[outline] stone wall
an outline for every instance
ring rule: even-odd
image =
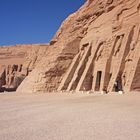
[[[10,91],[15,91],[17,88],[25,78],[34,68],[37,63],[39,63],[39,62],[41,58],[45,53],[48,47],[48,45],[46,44],[29,44],[26,45],[22,44],[24,45],[6,46],[0,47],[0,91],[5,91],[3,90]]]
[[[68,90],[66,91],[74,90],[79,91],[83,90],[88,91],[86,90],[97,91],[106,91],[111,92],[115,90],[114,83],[117,82],[119,87],[118,86],[118,90],[129,91],[137,89],[137,91],[140,87],[140,81],[138,80],[140,75],[139,71],[140,71],[139,67],[140,51],[140,46],[139,42],[140,34],[140,9],[139,11],[140,4],[140,0],[131,0],[126,3],[121,4],[109,12],[105,13],[96,19],[95,22],[90,25],[88,31],[87,35],[82,39],[81,43],[81,47],[85,46],[85,44],[91,44],[86,47],[87,52],[91,45],[90,53],[85,57],[86,51],[77,65],[74,72],[73,71],[72,79],[67,82],[64,77],[58,89],[59,90]],[[66,73],[67,77],[69,77],[70,73]],[[79,53],[83,52],[81,49]],[[74,87],[71,87],[73,83]],[[77,61],[75,59],[72,61]],[[72,69],[71,67],[68,69]]]
[[[140,41],[140,0],[88,0],[77,12],[71,15],[64,21],[56,34],[50,43],[49,49],[47,49],[46,53],[40,61],[35,67],[35,68],[27,78],[21,84],[18,89],[19,92],[42,92],[58,90],[59,91],[63,90],[70,91],[105,91],[109,92],[121,90],[125,91],[138,90],[140,86],[140,83],[137,77],[139,77]]]

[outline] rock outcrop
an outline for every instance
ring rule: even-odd
[[[17,88],[29,73],[33,70],[35,66],[40,60],[42,56],[45,52],[47,50],[48,46],[47,44],[30,44],[28,45],[19,45],[11,46],[5,47],[7,46],[1,47],[0,48],[0,91],[15,91]]]
[[[0,46],[0,67],[6,66],[14,64],[22,64],[26,59],[25,60],[26,54],[29,50],[31,45],[16,45],[14,46]]]
[[[127,91],[136,90],[140,90],[140,72],[140,27],[140,0],[88,0],[77,12],[71,15],[64,21],[56,34],[50,43],[50,47],[46,51],[46,55],[43,54],[39,64],[38,62],[35,67],[31,73],[27,76],[18,89],[19,92],[42,92],[59,90],[74,91],[72,90],[81,91],[114,91],[122,90]]]

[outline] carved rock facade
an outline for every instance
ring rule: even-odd
[[[47,51],[48,45],[46,44],[32,44],[28,45],[20,45],[5,47],[0,47],[0,85],[0,92],[5,91],[15,91],[17,88],[29,73],[33,70],[35,66],[40,60],[42,56],[43,54],[44,56],[46,49]]]
[[[89,0],[75,13],[66,19],[50,43],[50,46],[46,53],[41,60],[36,66],[29,76],[25,79],[19,87],[17,91],[24,92],[39,92],[52,91],[56,90],[60,91],[64,90],[69,91],[107,91],[109,92],[122,90],[126,92],[132,90],[136,90],[140,91],[140,23],[140,0],[105,0],[107,1],[99,0]]]

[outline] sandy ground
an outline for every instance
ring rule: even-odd
[[[139,140],[140,138],[140,93],[131,94],[125,95],[119,95],[111,94],[113,95],[81,94],[23,94],[19,94],[12,93],[8,94],[0,94],[0,140]]]

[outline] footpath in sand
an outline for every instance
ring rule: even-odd
[[[0,94],[0,140],[136,140],[140,139],[140,93],[136,93],[121,95],[111,94],[111,95],[77,94],[23,94],[12,93],[8,94]]]

